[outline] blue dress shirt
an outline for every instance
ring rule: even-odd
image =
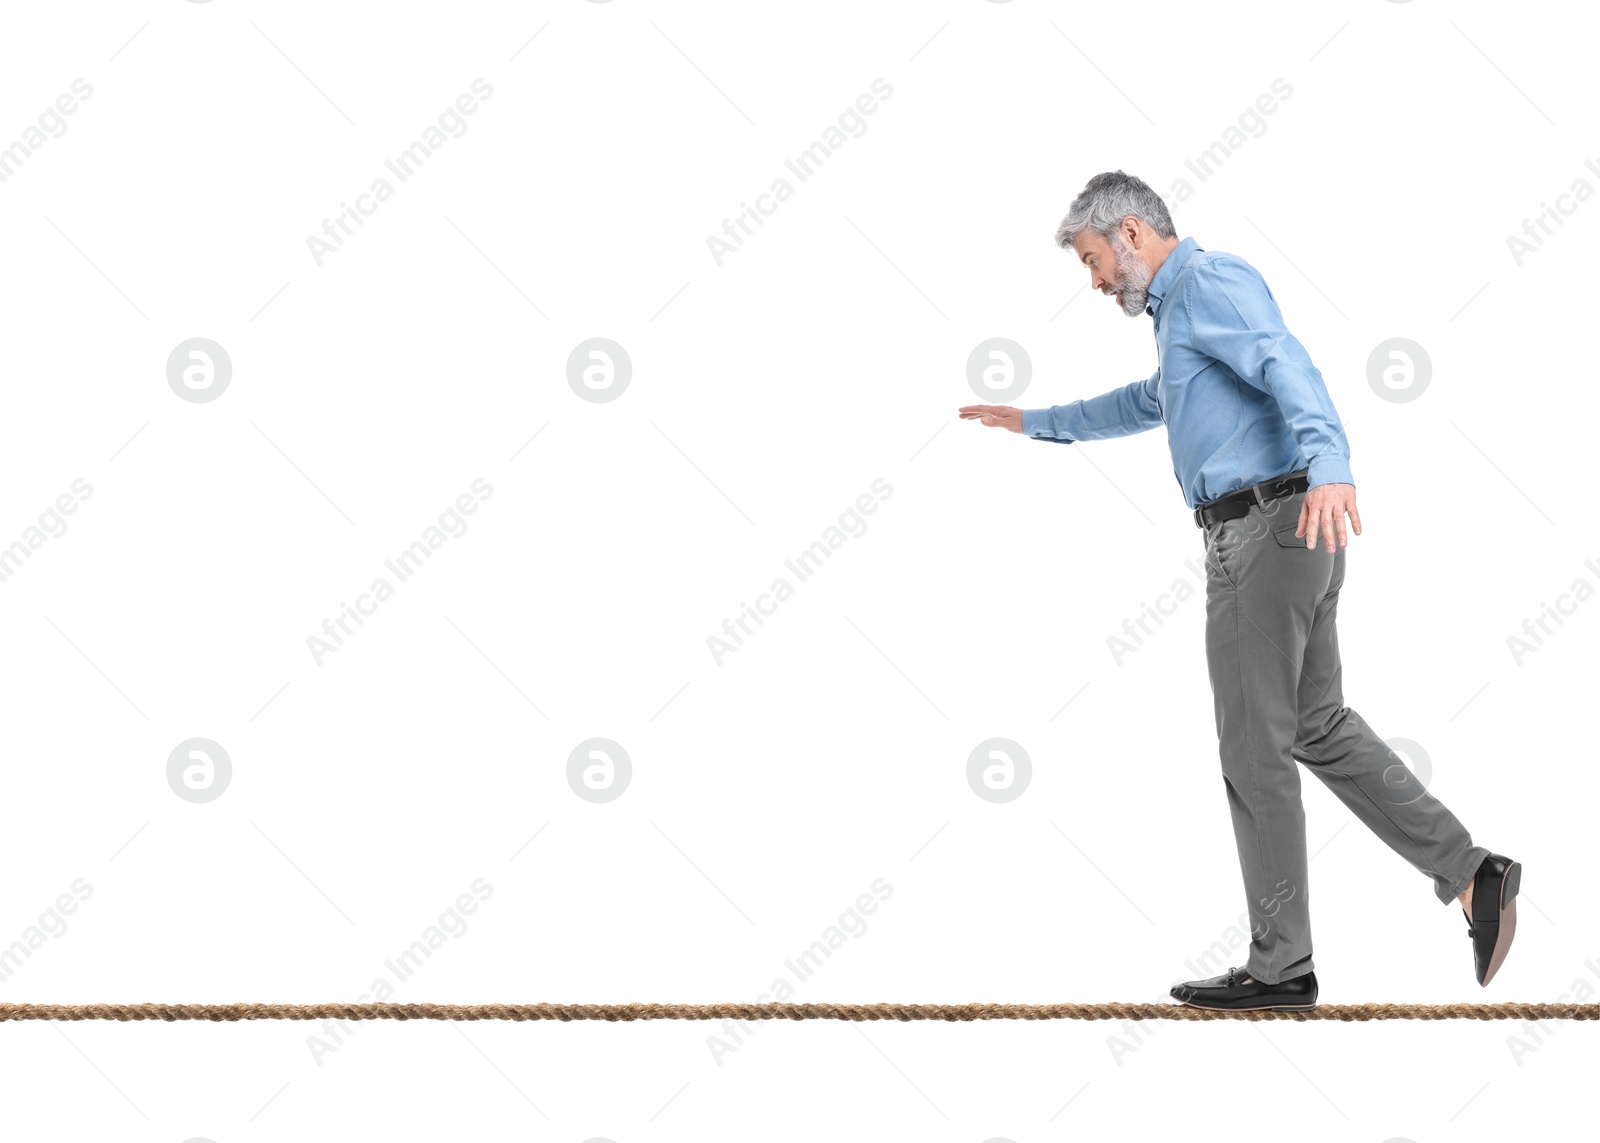
[[[1150,282],[1147,312],[1153,317],[1159,369],[1151,377],[1091,398],[1022,413],[1022,432],[1033,438],[1061,443],[1124,436],[1166,424],[1176,480],[1190,508],[1264,480],[1307,468],[1310,485],[1353,482],[1345,433],[1320,375],[1302,344],[1286,329],[1276,301],[1260,273],[1238,255],[1204,250],[1189,236],[1172,249]]]

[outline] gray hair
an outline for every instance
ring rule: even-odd
[[[1071,249],[1076,234],[1085,229],[1108,238],[1118,231],[1123,220],[1130,215],[1137,217],[1163,238],[1176,238],[1176,232],[1164,202],[1158,193],[1137,177],[1115,170],[1094,175],[1074,200],[1056,233],[1056,242],[1061,247]]]

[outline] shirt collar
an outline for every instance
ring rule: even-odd
[[[1183,239],[1169,253],[1148,286],[1148,302],[1146,311],[1154,317],[1158,317],[1160,307],[1186,262],[1193,253],[1204,250],[1192,236]]]

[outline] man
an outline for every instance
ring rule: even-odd
[[[1319,372],[1284,324],[1274,297],[1259,273],[1242,258],[1178,239],[1164,202],[1148,185],[1120,170],[1095,175],[1072,204],[1055,237],[1088,268],[1093,288],[1113,298],[1128,317],[1152,316],[1159,367],[1151,377],[1094,397],[1044,409],[978,405],[961,407],[959,416],[1042,440],[1069,443],[1127,435],[1166,424],[1176,480],[1204,535],[1208,578],[1206,648],[1224,782],[1253,926],[1246,963],[1217,976],[1172,986],[1171,996],[1192,1006],[1230,1010],[1298,1010],[1313,1007],[1317,996],[1309,923],[1306,840],[1297,761],[1307,766],[1380,838],[1431,880],[1441,902],[1458,899],[1468,920],[1477,980],[1487,986],[1513,941],[1521,864],[1476,844],[1454,815],[1427,791],[1343,699],[1334,615],[1345,574],[1346,522],[1362,534],[1345,435]]]

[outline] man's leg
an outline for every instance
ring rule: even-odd
[[[1332,573],[1334,556],[1283,547],[1272,534],[1286,518],[1292,531],[1302,494],[1270,503],[1270,515],[1257,506],[1245,517],[1209,526],[1206,530],[1208,572],[1206,646],[1226,796],[1231,812],[1253,932],[1245,967],[1252,978],[1274,985],[1312,971],[1305,828],[1298,767],[1291,753],[1297,736],[1299,667]]]
[[[1317,607],[1304,658],[1298,694],[1299,724],[1293,753],[1383,841],[1433,881],[1436,896],[1447,905],[1457,899],[1491,850],[1475,845],[1458,819],[1422,785],[1416,776],[1357,713],[1343,704],[1341,671],[1336,630],[1336,610],[1345,570],[1345,548],[1333,555],[1334,570],[1327,594]]]

